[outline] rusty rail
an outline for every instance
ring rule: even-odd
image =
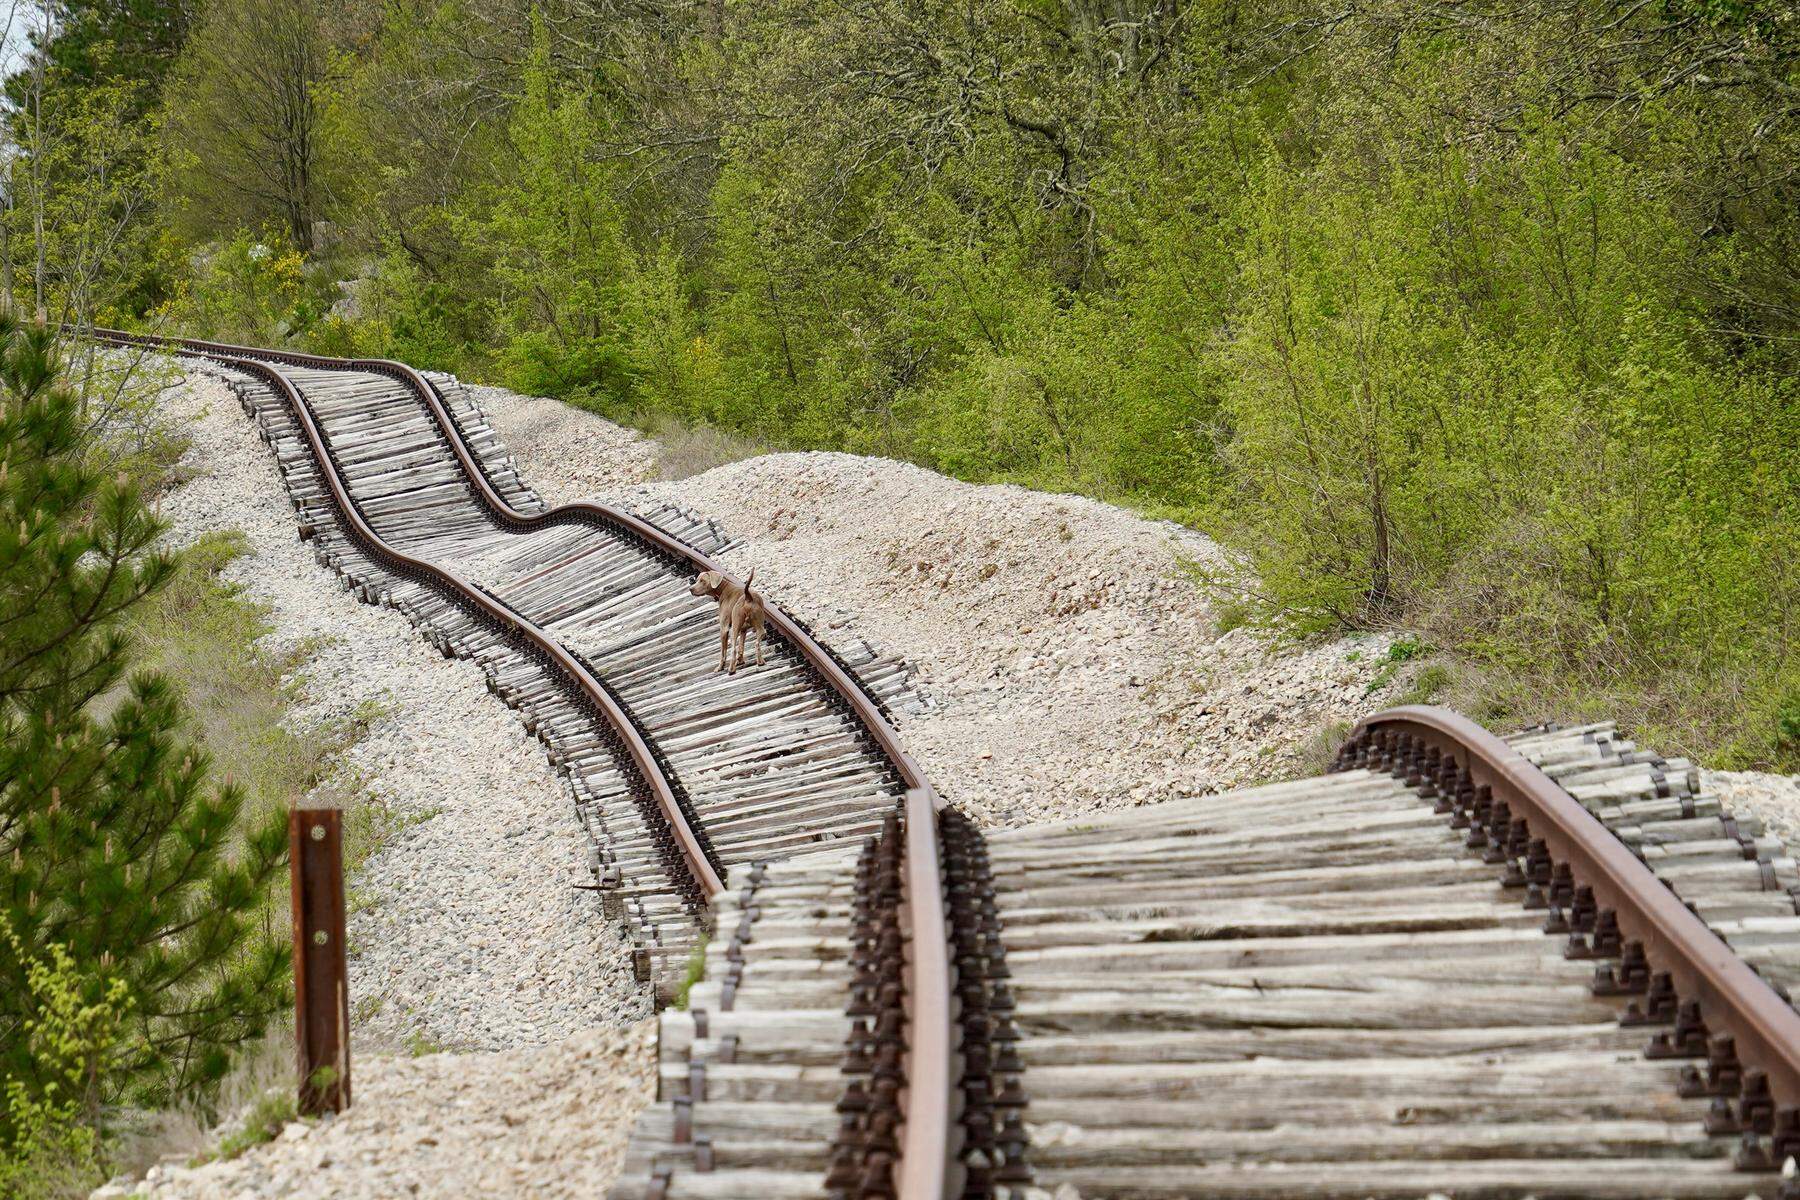
[[[907,960],[907,1088],[902,1104],[904,1127],[893,1175],[900,1200],[944,1200],[958,1168],[951,1126],[958,1080],[952,1000],[954,981],[949,951],[938,813],[944,804],[871,696],[829,652],[774,603],[766,603],[767,621],[846,705],[905,785],[906,851],[904,858]],[[199,354],[269,378],[291,401],[317,457],[328,462],[326,444],[294,386],[266,363],[379,373],[404,383],[419,395],[454,453],[473,492],[502,525],[522,531],[579,521],[626,533],[695,570],[731,575],[716,561],[631,513],[595,502],[578,502],[531,515],[512,508],[493,487],[467,447],[435,386],[414,368],[391,360],[337,358],[95,328],[91,333],[100,340]],[[585,668],[537,628],[446,571],[386,546],[364,522],[334,470],[325,473],[340,507],[361,534],[416,569],[442,577],[479,606],[511,624],[573,676],[613,723],[647,777],[708,900],[723,889],[642,738]]]
[[[1458,713],[1432,706],[1407,706],[1378,713],[1361,721],[1339,752],[1336,770],[1355,765],[1391,768],[1415,785],[1457,778],[1456,789],[1490,789],[1492,805],[1507,819],[1524,822],[1539,862],[1567,863],[1577,881],[1591,888],[1598,908],[1613,912],[1629,957],[1670,975],[1677,998],[1696,1003],[1713,1038],[1707,1052],[1715,1069],[1721,1060],[1735,1060],[1727,1077],[1741,1064],[1742,1087],[1733,1087],[1744,1128],[1766,1133],[1783,1126],[1794,1132],[1800,1100],[1800,1016],[1603,824],[1540,769],[1499,738]],[[1731,1099],[1715,1077],[1713,1095]]]
[[[938,1200],[954,1194],[952,1174],[958,1167],[950,1127],[957,1111],[954,1092],[959,1083],[952,1060],[957,1047],[950,1003],[954,981],[949,948],[937,797],[927,788],[909,788],[905,800],[906,823],[903,868],[907,923],[903,927],[908,948],[906,1092],[901,1104],[905,1124],[895,1175],[899,1200]]]

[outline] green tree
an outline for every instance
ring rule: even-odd
[[[57,1082],[29,1035],[43,1024],[29,972],[56,947],[91,974],[85,1003],[100,1004],[116,980],[118,1005],[129,1010],[129,1049],[88,1085],[97,1103],[127,1097],[152,1103],[219,1078],[233,1046],[259,1033],[285,1001],[287,951],[265,929],[269,884],[285,858],[285,823],[279,813],[246,823],[240,789],[210,784],[207,758],[182,738],[183,712],[171,683],[150,673],[129,674],[130,646],[118,618],[171,576],[172,560],[152,547],[162,528],[125,481],[101,479],[85,463],[75,399],[55,382],[54,343],[47,331],[0,322],[0,910],[17,943],[0,949],[0,1077],[40,1096]]]
[[[152,215],[156,190],[155,119],[139,112],[144,89],[127,82],[52,88],[38,105],[14,114],[13,133],[19,156],[7,166],[13,203],[4,232],[6,247],[30,248],[34,299],[49,320],[79,324],[116,321],[121,313],[136,313],[159,298],[167,274]]]
[[[324,199],[319,176],[323,91],[332,57],[320,0],[217,0],[206,8],[178,63],[167,113],[168,148],[183,192],[184,216],[192,232],[214,236],[241,226],[277,225],[299,251],[311,251]]]
[[[605,104],[592,88],[560,79],[553,70],[549,29],[539,20],[523,76],[523,93],[511,115],[508,132],[513,169],[487,183],[481,215],[468,223],[468,236],[489,258],[498,290],[497,319],[507,342],[502,358],[509,380],[522,389],[617,397],[628,391],[626,356],[617,324],[621,278],[627,264],[620,217],[604,165],[592,161],[587,150],[602,134]]]
[[[187,37],[198,5],[189,0],[55,0],[57,22],[55,38],[38,50],[47,53],[49,68],[57,86],[78,90],[109,83],[130,82],[142,88],[135,108],[140,115],[147,111]],[[21,81],[13,80],[10,86],[16,90]]]

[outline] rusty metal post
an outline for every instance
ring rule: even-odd
[[[341,813],[334,809],[291,810],[289,826],[294,948],[297,1060],[299,1079],[298,1111],[304,1116],[343,1111],[351,1102],[349,1063],[349,1010],[347,988]]]

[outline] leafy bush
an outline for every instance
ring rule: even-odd
[[[322,312],[323,300],[306,276],[306,260],[275,234],[254,235],[242,230],[199,257],[191,286],[171,304],[172,315],[183,329],[194,335],[253,345],[278,344],[311,324]]]
[[[0,1194],[20,1200],[55,1200],[83,1196],[106,1178],[101,1155],[100,1108],[107,1079],[122,1065],[131,998],[126,982],[103,971],[82,970],[62,945],[48,945],[41,954],[30,953],[4,914],[0,914],[0,975],[22,981],[33,1015],[22,1022],[18,1047],[26,1069],[9,1071],[0,1090]]]
[[[1405,705],[1429,704],[1438,700],[1449,688],[1454,681],[1454,675],[1445,664],[1434,663],[1423,667],[1413,678],[1407,689],[1395,703]]]

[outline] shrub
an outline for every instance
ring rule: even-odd
[[[1779,748],[1790,755],[1800,754],[1800,692],[1786,694],[1779,702],[1775,718],[1776,742]]]
[[[5,916],[0,914],[0,960],[7,976],[21,979],[35,1015],[22,1021],[18,1048],[30,1069],[7,1077],[0,1092],[0,1194],[20,1200],[56,1200],[84,1195],[104,1179],[98,1122],[103,1085],[121,1057],[131,999],[125,981],[102,972],[81,970],[63,946],[52,943],[40,955],[29,952]]]

